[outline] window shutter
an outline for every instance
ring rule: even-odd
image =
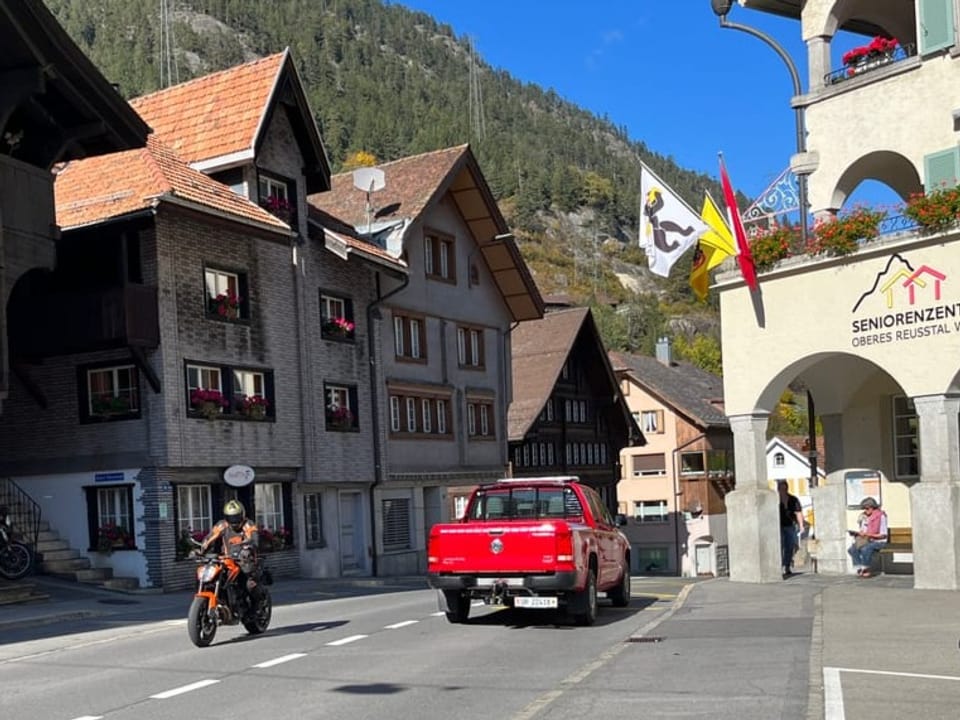
[[[952,188],[960,184],[960,148],[956,147],[930,154],[924,157],[924,168],[925,190],[928,194],[939,189]]]
[[[955,33],[953,7],[953,0],[920,0],[919,7],[920,15],[919,38],[921,55],[933,52],[950,46],[954,44]]]
[[[343,299],[344,305],[344,310],[346,318],[352,322],[355,322],[354,314],[353,303],[352,299],[345,298]]]
[[[268,403],[266,411],[267,416],[272,417],[276,417],[276,400],[274,374],[273,371],[264,373],[264,393]]]
[[[350,386],[348,390],[349,401],[350,407],[353,413],[353,428],[359,428],[359,420],[360,410],[358,402],[358,392],[356,386]]]

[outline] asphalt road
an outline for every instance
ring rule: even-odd
[[[91,631],[73,632],[68,624],[0,645],[0,696],[4,717],[44,720],[144,720],[199,717],[384,718],[488,718],[573,720],[589,717],[805,718],[810,625],[789,627],[773,618],[758,623],[751,610],[726,603],[673,608],[690,579],[635,580],[631,605],[620,610],[603,601],[598,623],[590,628],[573,626],[552,612],[473,607],[469,624],[453,626],[438,612],[434,592],[426,590],[303,602],[275,607],[270,631],[254,639],[239,627],[221,628],[212,646],[198,650],[188,640],[184,619],[171,616],[174,605],[158,608],[159,619],[142,623],[145,618],[113,616]]]

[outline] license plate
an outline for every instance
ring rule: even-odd
[[[558,608],[558,602],[556,597],[514,597],[514,606],[518,608],[532,608],[536,609],[547,608]]]

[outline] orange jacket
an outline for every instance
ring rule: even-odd
[[[259,537],[257,525],[247,518],[239,531],[235,531],[226,520],[221,520],[213,526],[202,544],[201,550],[202,554],[219,539],[222,541],[221,553],[235,558],[244,546],[252,546],[256,551]]]

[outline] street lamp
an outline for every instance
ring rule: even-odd
[[[794,107],[796,140],[796,155],[791,162],[791,168],[798,167],[794,171],[797,177],[800,212],[801,247],[806,247],[808,234],[807,179],[809,161],[806,157],[806,134],[803,106]],[[795,64],[790,56],[778,42],[765,33],[752,27],[728,21],[727,17],[734,3],[733,0],[711,0],[712,11],[718,16],[721,27],[742,31],[760,39],[773,49],[785,63],[792,79],[794,97],[801,95],[802,91],[799,74]],[[807,393],[809,425],[808,429],[810,446],[809,454],[811,487],[817,486],[817,468],[815,427],[813,398],[808,389]]]

